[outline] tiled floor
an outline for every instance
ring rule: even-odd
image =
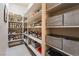
[[[28,49],[27,48],[24,44],[16,46],[15,46],[7,49],[6,56],[31,56],[31,55]]]

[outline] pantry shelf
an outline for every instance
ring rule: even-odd
[[[33,35],[23,34],[30,38],[39,43],[42,44],[42,40],[41,40],[37,38],[32,36]]]
[[[45,25],[46,16],[45,15],[46,13],[45,12],[46,12],[46,4],[42,4],[40,3],[38,4],[38,3],[33,4],[32,7],[27,11],[27,13],[25,14],[25,17],[27,17],[27,20],[23,22],[27,24],[26,29],[24,29],[24,38],[27,37],[28,41],[31,41],[31,44],[30,45],[28,44],[29,47],[30,47],[30,49],[38,56],[39,55],[40,56],[40,55],[45,55],[45,46],[44,45],[45,45],[45,41],[44,40],[45,40],[45,36],[44,35],[42,36],[42,34],[44,34],[45,31],[42,30],[47,27]],[[36,45],[39,45],[39,48],[41,46],[41,50],[43,50],[41,51],[41,54],[37,51],[38,50],[32,47],[32,43]],[[34,36],[32,36],[32,33],[34,33],[34,35],[37,35],[34,37]],[[44,21],[43,23],[41,22]],[[36,42],[36,43],[33,42]],[[44,28],[43,27],[44,26]],[[27,32],[25,33],[25,32]],[[41,34],[41,33],[43,33]],[[38,43],[36,44],[36,43]],[[44,23],[44,24],[43,24]],[[27,34],[26,33],[27,33]],[[29,33],[29,34],[28,33]],[[43,43],[43,44],[42,44]]]

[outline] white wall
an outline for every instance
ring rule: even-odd
[[[5,55],[8,45],[8,23],[5,23],[4,20],[4,11],[3,13],[4,9],[4,4],[0,3],[0,55]]]

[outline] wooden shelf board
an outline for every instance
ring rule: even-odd
[[[21,28],[7,28],[10,29],[23,29]]]
[[[28,23],[33,21],[34,20],[41,18],[41,11],[37,12],[34,16],[31,16],[30,19],[29,17],[25,23]]]
[[[29,28],[41,28],[41,26],[35,26],[33,27],[26,27]]]
[[[48,12],[56,7],[62,3],[59,3],[55,5],[54,6],[47,9],[47,13]]]
[[[35,48],[30,45],[28,45],[31,50],[38,56],[42,56],[41,55]]]
[[[72,56],[72,55],[66,52],[55,47],[47,43],[46,45],[50,46],[50,47],[54,48],[59,51],[64,53],[70,56]]]
[[[23,33],[19,33],[17,34],[7,34],[10,35],[21,35]]]
[[[79,26],[47,26],[47,28],[79,28]]]
[[[39,3],[33,3],[29,8],[27,12],[25,14],[26,17],[29,13],[31,13],[40,8],[41,3],[37,4]]]
[[[15,23],[22,23],[22,21],[10,21],[8,22]]]
[[[39,39],[32,36],[33,35],[23,34],[30,38],[39,43],[42,44],[42,40]]]
[[[63,3],[60,3],[52,7],[47,10],[48,13],[55,13],[55,12],[63,10],[74,6],[79,5],[79,4],[73,3],[65,3],[67,4]]]

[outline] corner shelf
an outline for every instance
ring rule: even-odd
[[[42,44],[42,40],[41,40],[37,38],[32,36],[33,35],[23,34],[35,41],[41,44]]]

